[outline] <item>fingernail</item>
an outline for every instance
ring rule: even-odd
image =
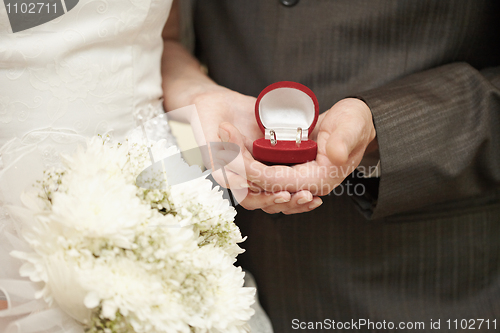
[[[318,200],[318,201],[313,202],[308,208],[310,209],[314,209],[320,206],[320,204],[321,206],[323,202]]]
[[[229,142],[229,134],[226,130],[219,128],[218,130],[218,134],[221,140],[221,141],[225,142]]]
[[[239,187],[244,188],[249,188],[250,187],[248,183],[243,183],[239,185],[241,186]]]
[[[302,198],[300,199],[296,202],[300,205],[307,203],[312,201],[312,198]]]
[[[288,202],[291,200],[287,200],[283,198],[278,198],[274,200],[274,203],[279,204]]]

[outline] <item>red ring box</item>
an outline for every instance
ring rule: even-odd
[[[308,138],[317,123],[319,112],[319,107],[317,99],[313,92],[307,87],[299,83],[288,81],[282,81],[271,84],[260,93],[255,104],[255,114],[257,122],[265,137],[253,141],[253,155],[258,161],[282,164],[298,164],[308,162],[316,159],[317,151],[317,143]],[[273,147],[271,143],[271,131],[275,132],[276,143]],[[299,128],[302,129],[301,143],[297,145],[297,138],[300,132]]]

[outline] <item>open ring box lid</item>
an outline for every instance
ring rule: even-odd
[[[317,152],[317,143],[308,138],[316,125],[319,114],[319,105],[316,97],[310,89],[299,83],[287,81],[281,81],[270,85],[263,90],[258,97],[255,107],[256,120],[265,136],[253,142],[253,154],[255,159],[265,162],[284,164],[297,164],[315,160]],[[276,145],[271,145],[271,137],[274,131]]]

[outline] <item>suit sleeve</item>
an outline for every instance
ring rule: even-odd
[[[371,219],[412,211],[440,203],[448,202],[481,195],[500,188],[500,67],[479,71],[465,63],[453,63],[447,65],[407,76],[384,86],[359,94],[357,97],[365,101],[372,111],[379,147],[381,165],[381,175],[377,194],[370,197],[371,204],[361,203],[362,208]]]

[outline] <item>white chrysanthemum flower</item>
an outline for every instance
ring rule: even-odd
[[[34,282],[44,282],[44,287],[36,294],[36,298],[44,298],[47,303],[51,305],[55,302],[62,310],[75,319],[80,322],[89,322],[91,311],[84,305],[82,301],[87,292],[81,285],[80,276],[79,260],[71,257],[71,253],[67,253],[61,249],[57,252],[44,256],[34,253],[13,252],[12,255],[16,257],[28,261],[21,267],[20,274],[24,277],[28,277]]]
[[[112,177],[103,170],[99,170],[91,177],[82,177],[81,174],[70,171],[62,182],[67,189],[67,193],[57,192],[53,195],[52,213],[47,218],[67,228],[68,232],[78,232],[82,237],[99,238],[104,237],[108,238],[116,244],[123,247],[129,247],[134,234],[134,227],[144,222],[151,215],[150,208],[141,201],[136,195],[136,186],[126,183],[122,178]]]
[[[204,247],[200,248],[199,255],[193,258],[193,263],[196,268],[200,270],[204,274],[193,277],[192,281],[186,281],[196,288],[202,288],[203,292],[197,294],[185,295],[186,299],[191,300],[191,324],[197,333],[206,331],[210,332],[245,332],[249,329],[246,323],[255,311],[250,307],[254,301],[255,288],[243,288],[243,282],[244,274],[240,268],[233,265],[234,261],[223,250],[212,245],[209,245]],[[201,302],[199,299],[201,294]]]
[[[141,173],[137,180],[137,185],[148,189],[139,194],[144,201],[149,202],[152,207],[177,214],[182,219],[181,226],[194,226],[200,235],[199,243],[203,245],[214,244],[222,248],[230,255],[235,257],[244,251],[236,244],[244,241],[238,228],[234,223],[235,209],[230,205],[228,200],[223,199],[223,194],[218,187],[213,188],[213,183],[205,178],[198,166],[189,166],[182,158],[179,150],[175,147],[165,148],[164,142],[159,142],[151,148],[152,153],[157,159],[156,163]]]
[[[128,144],[114,144],[106,143],[101,137],[94,137],[87,142],[87,147],[85,148],[79,146],[74,155],[62,155],[64,165],[67,169],[84,176],[90,176],[104,169],[110,176],[122,177],[122,171],[128,161]]]
[[[237,211],[230,205],[228,200],[223,199],[223,194],[218,187],[212,188],[212,182],[206,179],[199,178],[188,182],[171,187],[171,198],[173,206],[178,208],[177,212],[183,220],[181,225],[192,225],[199,231],[201,238],[200,244],[214,244],[222,248],[230,255],[234,257],[244,251],[236,244],[244,241],[238,228],[234,223],[234,219]],[[189,205],[182,204],[189,201]]]

